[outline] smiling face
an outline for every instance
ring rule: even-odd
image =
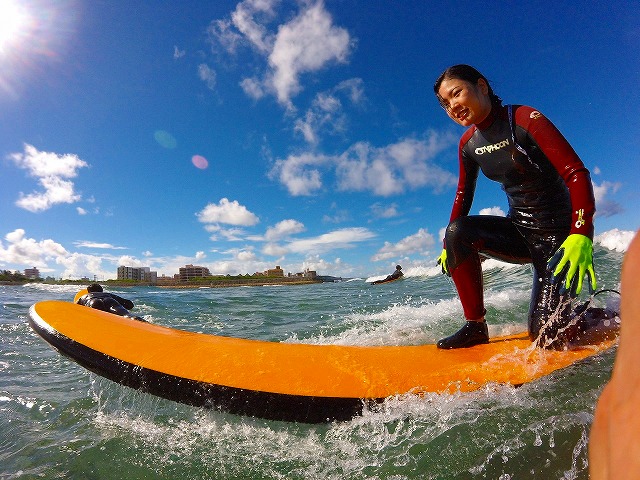
[[[442,81],[438,90],[439,101],[451,119],[463,126],[467,127],[481,122],[486,119],[490,112],[492,107],[488,85],[484,79],[479,79],[476,85],[467,81],[455,78],[447,78]]]

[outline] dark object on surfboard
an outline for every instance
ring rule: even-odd
[[[606,289],[597,292],[588,300],[575,309],[574,314],[577,320],[573,334],[569,343],[571,346],[588,345],[616,338],[619,334],[621,324],[620,313],[615,308],[591,306],[594,297],[602,293],[609,292],[619,295],[621,294],[616,290]]]
[[[61,353],[91,371],[120,384],[171,400],[199,407],[212,408],[231,413],[273,420],[310,423],[348,420],[389,397],[404,395],[442,394],[477,390],[489,384],[523,385],[614,346],[616,340],[608,340],[595,345],[560,351],[536,349],[526,333],[492,338],[489,343],[465,349],[441,350],[434,345],[398,346],[354,346],[281,343],[217,336],[168,328],[61,301],[38,302],[29,309],[29,323],[35,332]]]
[[[371,282],[372,285],[382,284],[385,283],[389,283],[400,279],[403,277],[402,268],[400,265],[397,265],[395,271],[384,279],[378,280]]]
[[[101,285],[95,283],[90,285],[85,289],[77,293],[74,299],[74,303],[96,309],[135,319],[139,321],[146,322],[144,318],[130,313],[130,310],[134,308],[134,303],[130,300],[124,298],[112,293],[108,293],[104,291]]]
[[[573,311],[570,317],[561,324],[551,324],[549,329],[543,328],[537,341],[538,345],[544,348],[560,350],[580,346],[586,346],[617,338],[621,324],[619,306],[595,306],[594,301],[595,297],[603,293],[611,293],[621,295],[617,290],[605,289],[597,292],[590,296],[588,300],[578,305]]]

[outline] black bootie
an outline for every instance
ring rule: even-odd
[[[465,348],[480,344],[484,344],[489,343],[488,328],[486,322],[467,321],[463,327],[456,333],[437,342],[437,347],[443,349],[448,349]]]

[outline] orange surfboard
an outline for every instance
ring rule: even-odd
[[[434,345],[406,346],[351,346],[280,343],[218,336],[184,331],[138,321],[67,302],[45,301],[31,306],[29,322],[33,329],[56,349],[93,372],[124,385],[162,397],[191,405],[215,408],[233,413],[269,419],[314,423],[350,419],[361,412],[365,405],[394,395],[472,391],[491,383],[519,385],[529,382],[607,349],[616,343],[617,339],[564,351],[550,351],[533,347],[526,333],[494,338],[487,344],[465,349],[441,350]]]

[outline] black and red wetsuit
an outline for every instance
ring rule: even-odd
[[[481,255],[512,263],[533,263],[534,279],[528,321],[529,334],[533,339],[537,337],[542,326],[565,317],[568,302],[561,302],[559,291],[560,283],[555,287],[546,271],[547,262],[569,234],[582,234],[592,239],[595,204],[589,172],[571,146],[553,124],[539,112],[527,106],[501,106],[493,109],[489,117],[479,124],[471,127],[462,136],[459,147],[460,176],[449,224],[445,238],[448,266],[462,303],[465,317],[469,320],[477,320],[484,316]],[[480,170],[489,178],[500,183],[508,198],[509,212],[508,217],[486,216],[468,216],[472,204],[478,175]]]

